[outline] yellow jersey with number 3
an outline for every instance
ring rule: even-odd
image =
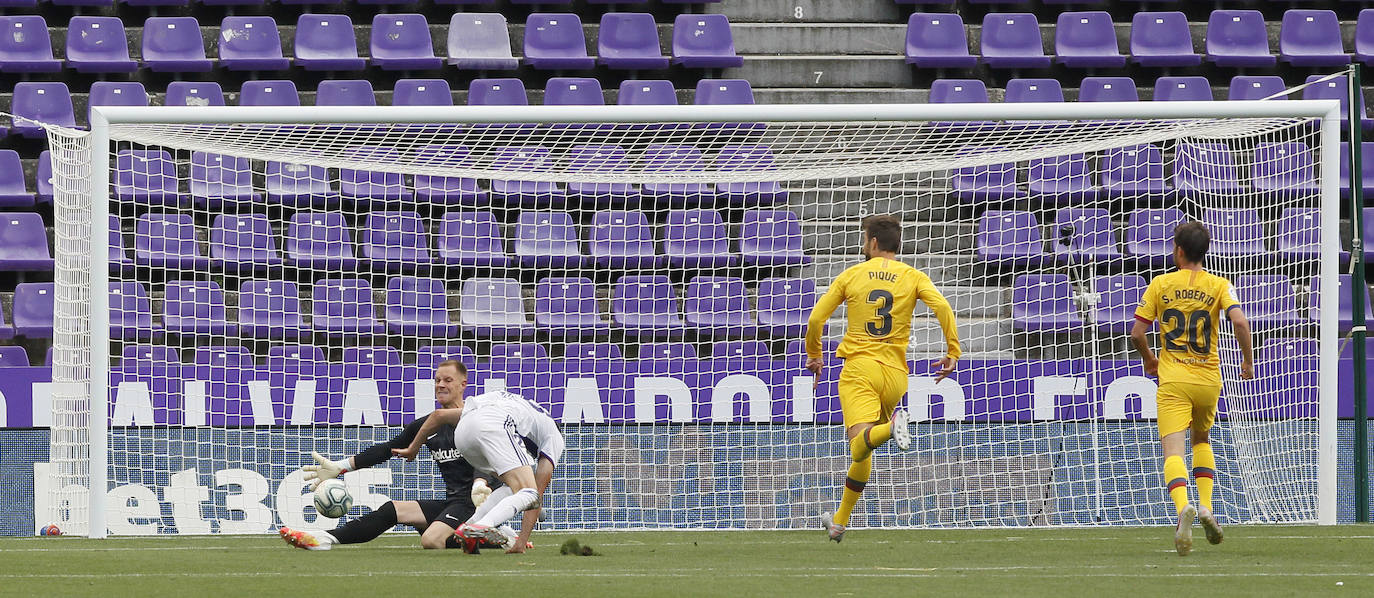
[[[1161,382],[1178,382],[1220,386],[1221,380],[1217,347],[1219,324],[1231,308],[1239,305],[1230,282],[1225,278],[1200,270],[1179,270],[1154,278],[1147,288],[1135,313],[1136,318],[1146,323],[1159,322],[1161,345],[1158,374]]]
[[[807,328],[806,345],[808,357],[822,357],[821,335],[826,320],[841,303],[845,304],[848,324],[836,355],[847,359],[868,358],[907,372],[906,352],[909,342],[912,317],[917,300],[924,302],[935,314],[943,329],[949,356],[957,358],[961,354],[953,312],[944,296],[937,290],[928,275],[905,263],[884,258],[874,258],[844,270],[831,284],[814,308]]]

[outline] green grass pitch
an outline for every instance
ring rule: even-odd
[[[0,596],[166,596],[206,598],[291,595],[303,597],[552,596],[583,598],[606,596],[849,596],[968,595],[1064,596],[1374,595],[1374,525],[1325,527],[1231,526],[1222,545],[1208,545],[1197,527],[1195,552],[1187,558],[1174,555],[1171,528],[986,529],[980,530],[851,530],[842,544],[829,543],[821,531],[550,533],[536,534],[536,549],[522,556],[487,550],[480,555],[419,549],[418,536],[393,534],[367,544],[339,547],[327,552],[307,552],[288,547],[275,536],[159,538],[93,540],[69,538],[0,538]],[[571,536],[601,552],[601,556],[560,556],[559,545]]]

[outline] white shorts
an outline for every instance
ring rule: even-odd
[[[455,446],[463,457],[478,471],[499,476],[522,466],[533,466],[534,460],[525,447],[523,439],[516,432],[514,419],[506,412],[496,409],[480,409],[464,416],[455,427]]]

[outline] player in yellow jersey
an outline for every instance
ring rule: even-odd
[[[902,239],[901,223],[895,216],[870,216],[863,220],[862,253],[868,260],[845,270],[834,280],[811,312],[806,333],[807,367],[819,379],[824,364],[821,339],[826,321],[841,303],[846,304],[848,325],[836,355],[846,360],[837,386],[852,457],[839,510],[820,516],[831,540],[841,542],[853,508],[871,475],[871,453],[891,437],[903,451],[908,448],[911,438],[906,411],[895,410],[908,385],[907,351],[912,315],[918,298],[934,311],[946,338],[947,354],[931,366],[938,367],[937,382],[951,374],[961,353],[953,310],[925,273],[895,259]]]
[[[1200,222],[1186,222],[1175,228],[1173,257],[1178,270],[1156,277],[1146,289],[1136,313],[1130,341],[1141,356],[1146,373],[1159,379],[1156,401],[1158,408],[1157,418],[1164,456],[1164,479],[1179,516],[1175,534],[1176,552],[1185,556],[1191,551],[1194,516],[1201,520],[1209,542],[1216,545],[1222,541],[1222,530],[1212,511],[1212,494],[1216,462],[1208,435],[1215,418],[1222,385],[1217,347],[1220,317],[1230,319],[1242,353],[1241,378],[1248,379],[1255,377],[1250,326],[1228,280],[1204,271],[1202,265],[1210,240],[1208,231]],[[1185,436],[1191,430],[1193,474],[1198,487],[1199,507],[1188,503],[1187,470],[1184,464]],[[1163,344],[1158,358],[1150,348],[1146,333],[1157,319]]]

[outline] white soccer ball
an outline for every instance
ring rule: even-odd
[[[314,505],[318,513],[324,517],[336,519],[341,517],[352,507],[353,499],[344,482],[337,479],[329,479],[319,485],[314,494]]]

